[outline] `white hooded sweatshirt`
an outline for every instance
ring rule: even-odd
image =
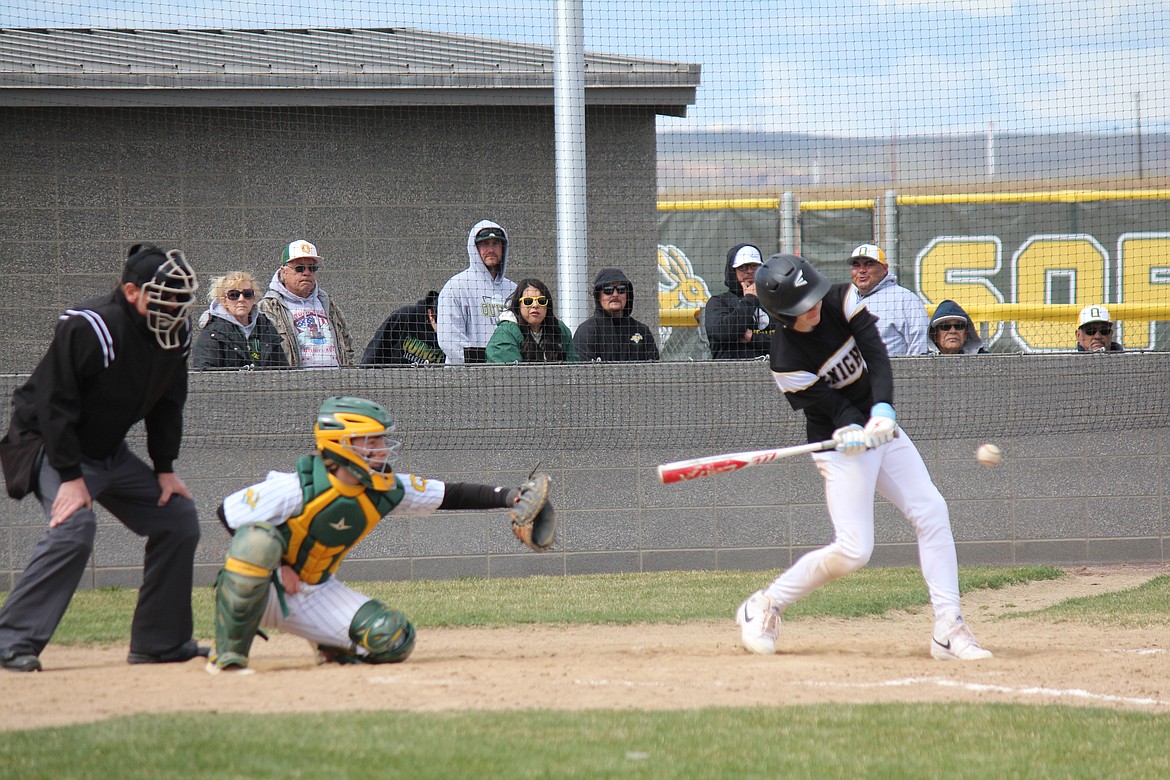
[[[504,229],[492,220],[481,220],[472,227],[467,238],[468,269],[453,276],[440,291],[437,307],[437,336],[439,344],[446,356],[446,363],[465,363],[464,347],[485,348],[496,326],[499,314],[506,308],[506,301],[517,285],[506,277],[506,269],[510,251],[510,242]],[[475,241],[476,233],[485,228],[496,228],[505,237],[499,276],[493,277],[481,259]]]

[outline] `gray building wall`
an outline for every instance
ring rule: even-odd
[[[353,552],[340,569],[345,580],[520,576],[689,569],[779,570],[808,549],[828,543],[831,532],[820,479],[807,455],[750,470],[665,487],[656,480],[657,464],[703,455],[804,442],[803,422],[776,390],[764,362],[693,363],[478,366],[193,374],[179,472],[196,494],[204,531],[197,555],[197,582],[209,584],[222,561],[229,538],[213,516],[222,497],[277,470],[290,470],[297,455],[312,447],[311,424],[323,396],[352,393],[380,400],[394,413],[404,445],[398,470],[432,478],[516,485],[537,465],[553,477],[560,538],[552,553],[530,554],[511,535],[504,512],[439,512],[427,517],[382,522]],[[948,500],[961,564],[1167,562],[1170,530],[1170,401],[1164,378],[1170,374],[1170,353],[894,359],[900,421],[919,446],[936,483]],[[142,542],[102,511],[86,586],[136,586],[140,576]],[[8,589],[46,525],[35,501],[0,500],[0,589]],[[879,499],[876,516],[877,549],[871,565],[917,565],[912,529],[892,506]],[[972,454],[984,440],[999,443],[1007,455],[999,469],[980,468]],[[0,397],[8,398],[23,376],[0,376]],[[142,453],[141,431],[134,432],[134,447]]]
[[[556,229],[553,109],[487,106],[444,108],[125,109],[6,109],[0,127],[0,307],[6,326],[0,334],[0,372],[29,372],[45,348],[61,310],[113,287],[128,246],[144,240],[183,249],[205,284],[214,276],[233,269],[251,270],[265,287],[285,245],[298,237],[315,242],[324,259],[319,282],[343,308],[359,353],[390,310],[415,301],[467,266],[466,235],[475,221],[491,217],[511,234],[510,279],[533,275],[550,282],[556,294]],[[621,266],[636,285],[635,317],[657,324],[655,108],[591,108],[587,112],[589,259],[580,264],[590,280],[602,266]]]

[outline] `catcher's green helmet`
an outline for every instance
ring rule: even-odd
[[[323,458],[350,472],[364,485],[379,491],[391,490],[395,485],[393,463],[401,442],[384,438],[385,434],[394,430],[394,424],[389,412],[378,403],[357,397],[332,397],[325,400],[320,408],[314,430],[316,445]]]

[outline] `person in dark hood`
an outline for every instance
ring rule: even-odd
[[[595,313],[579,326],[574,336],[574,344],[579,360],[587,361],[658,361],[659,353],[652,331],[648,326],[630,316],[633,306],[633,285],[621,270],[607,267],[599,272],[594,283]]]
[[[929,333],[932,354],[985,354],[989,352],[983,347],[983,343],[970,317],[960,305],[950,300],[944,300],[937,307],[929,325]]]
[[[725,271],[725,283],[729,291],[715,296],[706,303],[704,321],[708,341],[715,359],[739,359],[760,357],[768,354],[774,327],[756,295],[754,277],[763,262],[759,248],[749,244],[739,244],[728,250]]]
[[[439,291],[431,290],[415,304],[406,305],[393,311],[376,331],[364,352],[361,363],[367,365],[388,365],[433,364],[444,362],[445,356],[439,345],[436,330],[436,314]]]

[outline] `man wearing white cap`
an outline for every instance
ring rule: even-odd
[[[890,356],[922,355],[931,353],[931,343],[928,336],[929,321],[923,301],[911,291],[898,285],[895,274],[890,273],[885,251],[873,244],[864,244],[855,248],[848,261],[850,268],[852,284],[845,307],[850,310],[861,304],[878,318],[877,328]]]
[[[283,248],[280,265],[270,282],[268,291],[258,305],[259,311],[268,317],[280,334],[284,351],[292,368],[334,368],[353,365],[353,348],[347,324],[339,308],[318,285],[317,274],[322,261],[315,245],[303,239],[297,239]]]
[[[1076,332],[1077,351],[1093,353],[1111,351],[1123,351],[1122,345],[1118,342],[1111,340],[1114,329],[1112,320],[1108,310],[1104,305],[1093,304],[1083,308],[1079,314],[1078,328]]]
[[[736,359],[755,358],[768,354],[774,327],[768,315],[760,305],[756,292],[754,277],[763,262],[759,248],[750,244],[738,244],[728,251],[725,269],[725,281],[728,291],[712,297],[705,306],[704,325],[714,359]]]

